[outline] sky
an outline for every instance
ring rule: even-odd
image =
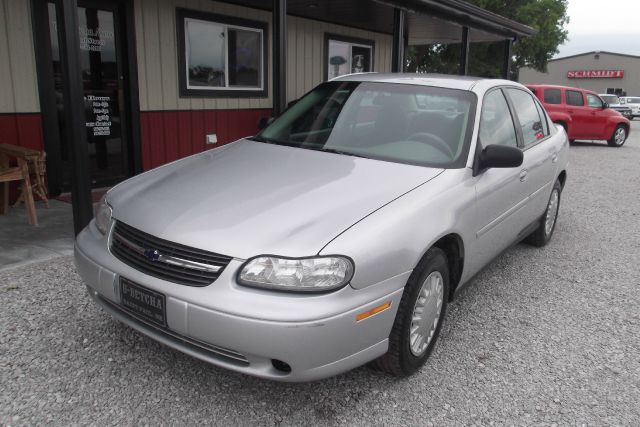
[[[569,40],[559,47],[559,53],[554,57],[562,57],[592,51],[609,51],[640,56],[640,0],[568,0],[568,13],[570,20],[566,27],[569,32],[568,36]]]

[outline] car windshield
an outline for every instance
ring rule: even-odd
[[[323,83],[303,97],[251,140],[354,156],[424,166],[448,168],[465,167],[477,99],[473,92],[417,85],[342,81]]]
[[[618,104],[619,102],[618,97],[614,95],[601,95],[602,100],[607,103],[610,104]]]

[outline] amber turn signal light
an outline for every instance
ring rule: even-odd
[[[372,309],[365,312],[359,313],[361,314],[356,315],[356,321],[360,321],[385,310],[391,307],[392,302],[390,301],[389,301],[385,303]]]

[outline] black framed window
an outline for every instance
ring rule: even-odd
[[[185,97],[199,96],[204,97],[267,97],[267,43],[268,25],[262,22],[233,17],[178,8],[176,12],[177,22],[180,96]]]
[[[346,74],[362,72],[369,72],[373,71],[373,63],[375,43],[371,40],[349,37],[335,34],[325,33],[325,79],[331,79]]]

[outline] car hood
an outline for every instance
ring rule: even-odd
[[[356,222],[389,202],[440,174],[442,169],[414,166],[244,140],[180,160],[137,176],[113,188],[106,197],[113,209],[114,218],[160,238],[190,246],[243,259],[262,254],[274,254],[286,256],[307,256],[317,254],[329,241]]]

